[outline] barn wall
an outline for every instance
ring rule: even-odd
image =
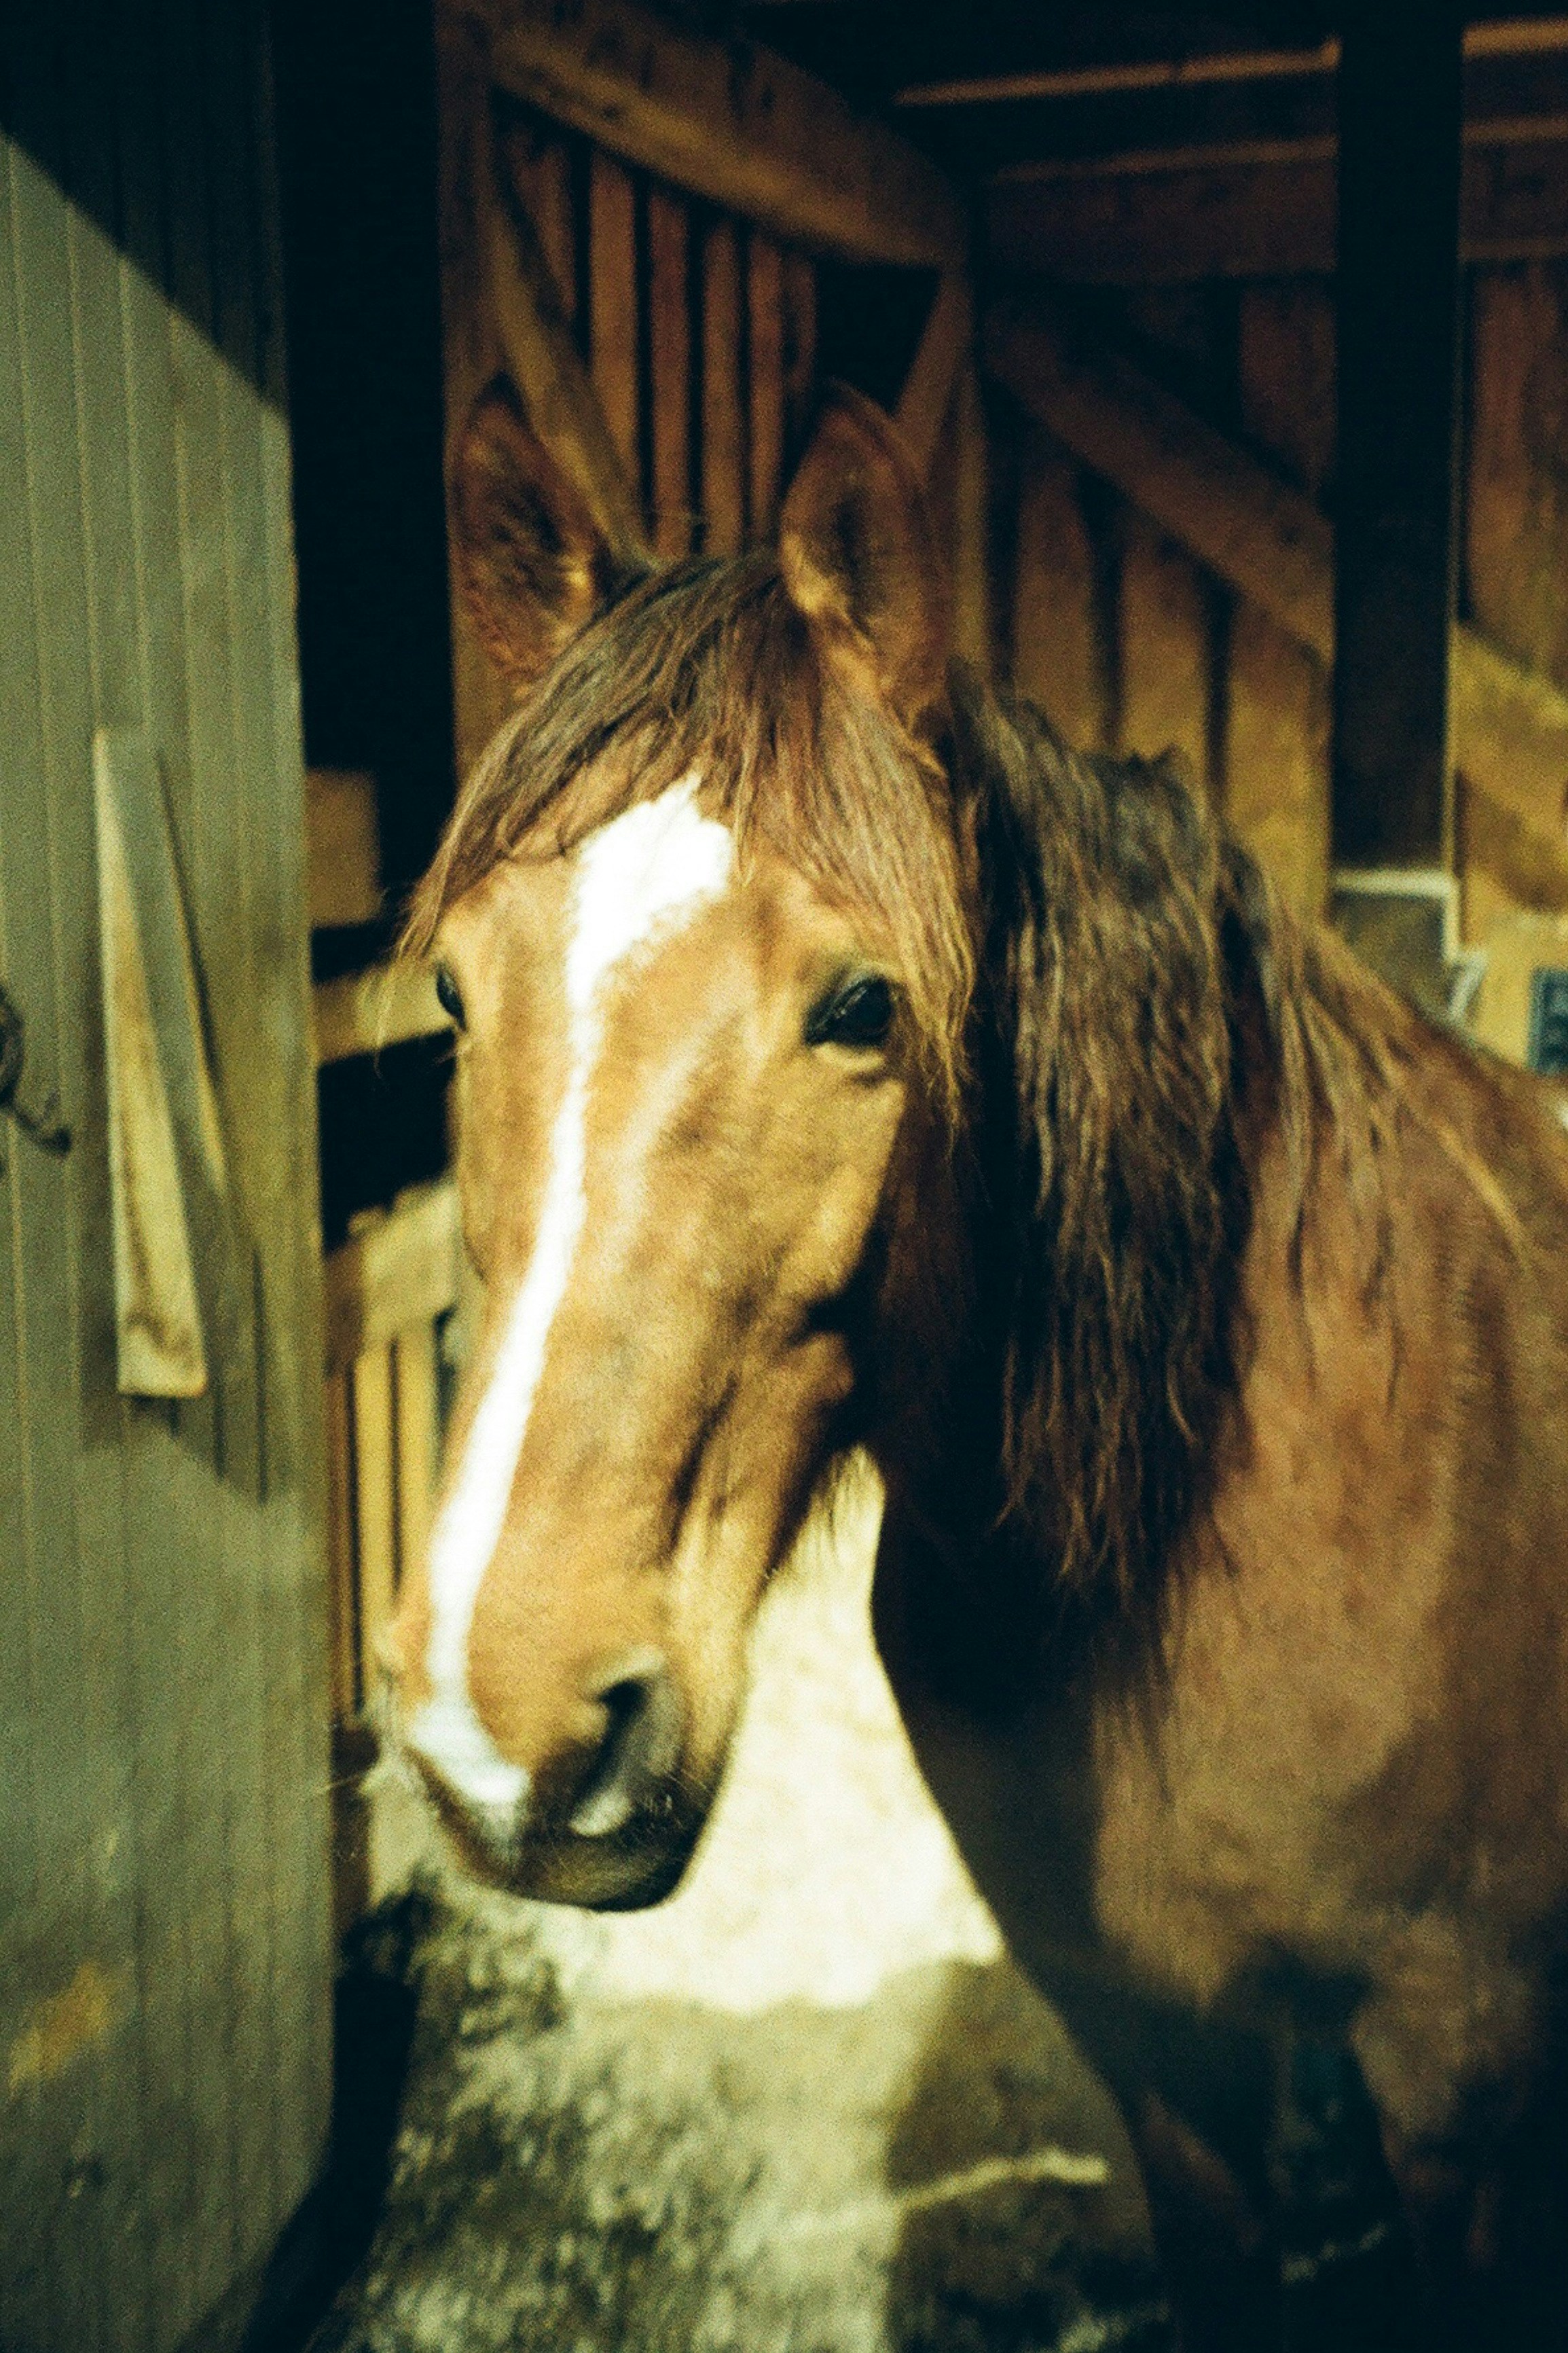
[[[1080,745],[1148,753],[1176,744],[1207,793],[1259,855],[1292,905],[1306,914],[1323,910],[1329,861],[1329,687],[1323,665],[1012,408],[1003,396],[995,430],[1016,444],[1017,522],[997,591],[1006,617],[1001,641],[1014,676]],[[1471,269],[1468,285],[1468,401],[1463,481],[1463,616],[1522,664],[1568,687],[1568,265],[1546,261]],[[1100,296],[1101,323],[1159,382],[1332,512],[1334,415],[1332,286],[1322,277],[1295,277]],[[1465,936],[1482,944],[1524,913],[1554,917],[1568,908],[1563,862],[1539,845],[1562,835],[1562,808],[1539,810],[1535,828],[1505,824],[1459,778],[1458,827]]]
[[[319,1298],[288,458],[263,22],[257,5],[51,8],[26,0],[0,13],[0,696],[6,720],[0,800],[0,974],[26,1017],[30,1094],[56,1089],[74,1138],[67,1157],[48,1157],[0,1121],[0,2342],[20,2353],[173,2348],[256,2267],[310,2180],[323,2139],[330,2059],[323,1592],[320,1539]],[[226,1241],[196,1257],[211,1385],[186,1404],[118,1394],[94,838],[93,735],[100,727],[134,730],[160,772],[189,914],[230,1176]]]

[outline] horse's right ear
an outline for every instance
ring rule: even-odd
[[[870,400],[846,385],[832,389],[817,429],[784,504],[779,534],[779,565],[791,599],[831,645],[869,665],[886,697],[908,725],[918,731],[927,726],[944,692],[950,629],[946,576],[914,466],[890,420]]]
[[[502,675],[521,692],[534,681],[609,599],[617,584],[618,565],[582,493],[532,431],[510,381],[500,375],[479,395],[458,440],[448,485],[458,586],[481,644]]]

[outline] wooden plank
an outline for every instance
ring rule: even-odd
[[[1466,503],[1466,581],[1474,617],[1495,643],[1525,665],[1568,687],[1568,474],[1561,461],[1558,434],[1547,424],[1546,388],[1563,382],[1568,367],[1568,290],[1562,272],[1537,263],[1512,271],[1478,271],[1472,288],[1468,487]]]
[[[1457,0],[1433,0],[1414,25],[1377,11],[1351,15],[1344,30],[1339,84],[1338,389],[1332,839],[1337,865],[1442,868],[1451,857],[1449,666],[1457,590],[1459,171],[1462,111],[1461,20]]]
[[[717,554],[735,554],[743,547],[746,535],[745,495],[747,473],[741,377],[742,295],[739,235],[734,222],[721,218],[710,223],[703,239],[701,499],[705,552]]]
[[[397,1484],[393,1358],[389,1344],[369,1349],[356,1359],[349,1376],[353,1404],[359,1658],[357,1684],[363,1697],[376,1687],[375,1644],[391,1619],[396,1594]]]
[[[940,434],[952,411],[959,369],[970,355],[973,340],[973,308],[967,279],[957,271],[946,274],[938,281],[928,319],[897,406],[896,420],[901,436],[921,473],[929,472]]]
[[[1112,749],[1108,654],[1096,591],[1098,561],[1084,516],[1076,469],[1044,436],[1036,434],[1023,453],[1016,544],[1016,570],[1012,605],[1012,672],[1016,691],[1040,704],[1058,730],[1076,750]]]
[[[776,242],[754,231],[747,240],[748,384],[749,404],[749,510],[752,538],[762,542],[770,538],[775,529],[781,489],[784,433],[784,345],[782,301],[782,258]]]
[[[395,1394],[395,1443],[399,1577],[405,1577],[423,1559],[429,1542],[437,1480],[439,1435],[437,1327],[429,1322],[402,1332],[393,1344]]]
[[[638,296],[635,185],[629,173],[613,159],[595,149],[591,158],[589,230],[590,343],[593,384],[627,486],[637,484],[639,474],[639,357],[637,346]]]
[[[638,497],[591,378],[584,366],[533,225],[511,199],[496,164],[488,106],[479,103],[468,151],[473,173],[468,198],[474,209],[485,267],[479,298],[488,304],[500,348],[536,434],[576,482],[610,545],[635,561],[645,552]]]
[[[816,385],[816,272],[812,258],[795,249],[785,249],[783,259],[782,297],[784,323],[784,362],[787,450],[792,457],[804,448],[806,434],[812,422]]]
[[[1034,163],[993,184],[984,198],[987,253],[997,271],[1079,284],[1147,284],[1332,272],[1338,232],[1334,142],[1320,141],[1125,156],[1068,168]],[[1468,144],[1462,162],[1459,250],[1465,263],[1504,262],[1568,255],[1568,140],[1558,123]]]
[[[647,196],[652,444],[651,519],[656,553],[668,560],[679,559],[690,550],[694,519],[691,455],[691,328],[689,276],[689,215],[683,200],[655,185]]]
[[[1028,306],[999,303],[987,314],[984,346],[988,364],[1034,417],[1084,461],[1325,664],[1333,659],[1331,527],[1316,508],[1076,324],[1069,325],[1039,297]],[[1453,670],[1455,752],[1468,783],[1537,832],[1559,838],[1563,778],[1568,775],[1568,695],[1511,661],[1470,627],[1455,630]]]
[[[362,1054],[372,1054],[410,1039],[449,1032],[453,1024],[436,997],[432,966],[402,961],[317,984],[313,989],[315,1060],[321,1067]]]
[[[1140,515],[1127,518],[1121,570],[1120,664],[1121,683],[1121,750],[1152,757],[1173,748],[1186,763],[1194,788],[1206,795],[1213,786],[1210,735],[1212,600],[1205,583],[1190,555]]]
[[[451,0],[452,13],[479,29],[497,83],[596,140],[607,151],[784,237],[849,259],[913,268],[942,266],[961,260],[967,241],[963,205],[939,169],[889,130],[855,112],[836,91],[762,48],[680,28],[626,0],[577,0],[569,11],[542,0]]]
[[[354,1531],[353,1421],[349,1375],[331,1371],[325,1379],[325,1425],[327,1476],[327,1532],[331,1604],[331,1690],[334,1723],[351,1725],[360,1714],[362,1695],[359,1681]]]
[[[987,364],[1039,422],[1223,578],[1250,596],[1298,641],[1331,660],[1333,638],[1331,526],[1311,503],[1201,420],[1125,359],[1041,298],[1027,304],[1003,303],[987,313],[984,343]]]
[[[1243,600],[1232,614],[1226,673],[1224,815],[1260,862],[1289,906],[1304,920],[1320,921],[1327,913],[1329,864],[1329,707],[1327,680],[1321,665],[1256,607]]]
[[[306,773],[310,921],[312,928],[352,926],[374,921],[382,912],[378,804],[374,776],[366,772],[317,767]]]
[[[458,1293],[460,1229],[456,1187],[448,1178],[407,1192],[389,1211],[374,1219],[325,1260],[327,1360],[329,1367],[346,1368],[366,1351],[385,1345],[409,1327],[434,1320],[455,1306]]]
[[[1331,290],[1325,280],[1310,279],[1250,284],[1240,290],[1237,316],[1237,374],[1245,433],[1277,460],[1291,484],[1316,502],[1321,500],[1334,469],[1335,330]]]
[[[988,467],[984,411],[977,371],[971,362],[961,367],[955,387],[952,427],[954,447],[952,575],[952,640],[955,652],[984,672],[992,664],[990,588]]]
[[[570,322],[575,319],[577,298],[577,243],[572,183],[572,155],[565,138],[555,126],[522,111],[511,111],[500,130],[500,156],[511,187],[535,231],[563,313]]]

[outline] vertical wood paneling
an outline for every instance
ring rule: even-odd
[[[782,298],[782,259],[778,246],[760,232],[752,230],[747,241],[749,394],[750,530],[752,539],[765,542],[774,533],[781,486],[785,424],[785,343]]]
[[[669,560],[689,553],[692,536],[690,291],[689,282],[689,217],[685,202],[657,185],[650,189],[647,201],[651,401],[651,520],[656,553]]]
[[[30,1625],[27,1726],[36,1779],[24,1822],[7,1782],[0,1850],[37,1857],[31,1907],[3,1914],[0,1976],[22,2019],[79,2018],[79,2046],[39,2073],[23,2140],[39,2167],[26,2240],[0,2223],[0,2309],[30,2348],[174,2345],[268,2245],[320,2156],[327,2070],[324,1670],[314,1406],[299,1371],[319,1372],[299,744],[272,197],[263,150],[267,98],[258,10],[168,5],[132,22],[107,0],[46,36],[47,11],[33,2],[7,15],[6,275],[0,290],[0,383],[10,388],[4,462],[26,459],[0,518],[0,558],[14,618],[22,590],[37,616],[21,729],[10,725],[0,846],[0,967],[21,994],[41,1075],[56,1061],[76,1141],[65,1166],[6,1147],[0,1188],[12,1287],[0,1294],[0,1387],[10,1384],[22,1509],[0,1528],[6,1622]],[[113,1388],[89,754],[100,724],[145,726],[164,770],[212,1023],[235,1176],[233,1252],[208,1225],[199,1254],[213,1394],[187,1409],[120,1401]],[[16,2103],[0,2111],[0,2157],[13,2183],[23,2166]]]
[[[1326,912],[1330,852],[1331,723],[1328,678],[1321,663],[1245,601],[1236,609],[1229,640],[1226,688],[1226,813],[1297,913],[1314,920]],[[1321,282],[1310,280],[1247,288],[1241,298],[1238,323],[1238,385],[1244,430],[1269,452],[1294,483],[1315,498],[1323,498],[1332,476],[1334,422],[1334,324],[1331,293]]]
[[[639,480],[639,389],[637,332],[638,306],[635,185],[629,172],[596,148],[591,163],[589,255],[590,346],[593,378],[613,441],[635,491]]]
[[[1060,451],[1035,438],[1025,451],[1017,520],[1012,655],[1013,681],[1020,692],[1038,702],[1062,735],[1078,750],[1109,749],[1110,728],[1106,659],[1098,614],[1095,560],[1079,499],[1077,469]]]
[[[396,1461],[392,1349],[384,1345],[358,1358],[352,1370],[354,1435],[354,1456],[362,1688],[368,1684],[375,1643],[391,1616],[396,1584]]]
[[[554,283],[562,309],[568,320],[574,320],[577,298],[576,237],[573,202],[571,153],[564,138],[537,118],[520,119],[514,116],[508,125],[502,142],[513,188],[532,223]]]
[[[784,325],[784,363],[785,406],[786,453],[793,458],[799,455],[810,426],[816,388],[816,280],[815,264],[809,256],[791,248],[783,254],[781,297]]]
[[[1139,514],[1128,516],[1122,559],[1121,610],[1122,702],[1121,749],[1152,758],[1173,746],[1187,759],[1196,787],[1206,792],[1210,784],[1210,596],[1194,561]]]
[[[739,234],[733,221],[721,217],[710,222],[703,241],[702,320],[701,481],[705,552],[733,555],[745,543],[747,469],[742,384],[743,317]]]
[[[425,1324],[400,1335],[394,1345],[395,1402],[395,1459],[398,1572],[399,1581],[423,1556],[428,1541],[437,1482],[439,1429],[438,1400],[437,1332],[435,1324]]]

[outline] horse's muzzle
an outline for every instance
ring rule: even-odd
[[[605,1721],[597,1745],[554,1761],[542,1772],[514,1806],[479,1802],[411,1737],[404,1746],[463,1861],[479,1879],[521,1895],[598,1908],[640,1908],[660,1901],[680,1879],[708,1809],[679,1775],[685,1716],[679,1686],[661,1653],[645,1649],[617,1660],[592,1694]]]

